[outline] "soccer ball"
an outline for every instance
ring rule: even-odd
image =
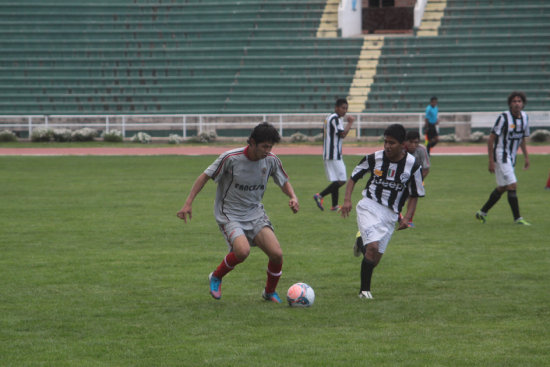
[[[313,289],[308,284],[304,283],[294,283],[288,290],[287,295],[287,299],[289,306],[294,307],[307,307],[311,306],[314,302],[315,298],[315,294]]]

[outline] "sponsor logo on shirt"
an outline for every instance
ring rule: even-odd
[[[405,189],[405,185],[401,183],[393,181],[388,181],[381,177],[376,177],[373,181],[375,185],[379,185],[385,188],[386,189],[390,189],[398,191],[402,191]]]
[[[265,188],[266,187],[262,184],[258,185],[244,185],[236,183],[235,182],[234,188],[241,191],[251,191],[264,190]]]
[[[524,133],[522,132],[509,132],[508,136],[509,140],[523,139],[522,138],[524,137]]]

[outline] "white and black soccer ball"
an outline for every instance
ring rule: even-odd
[[[314,304],[315,296],[314,289],[305,283],[294,283],[288,290],[287,295],[287,299],[289,306],[294,307],[308,307]]]

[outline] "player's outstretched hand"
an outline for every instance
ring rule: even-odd
[[[407,221],[403,219],[402,218],[399,222],[399,226],[398,226],[397,230],[401,230],[409,228],[408,221]]]
[[[293,212],[293,213],[297,213],[299,210],[299,204],[297,199],[290,199],[289,202],[289,206]]]
[[[184,220],[185,223],[187,223],[187,215],[189,216],[189,220],[191,220],[192,216],[192,210],[190,206],[184,205],[180,211],[178,211],[177,215],[180,219]]]
[[[494,162],[490,160],[489,163],[488,167],[488,171],[492,174],[496,173],[495,172],[495,166]]]
[[[348,217],[350,212],[352,208],[352,207],[351,203],[348,203],[345,201],[340,210],[341,214],[342,217],[344,218]]]

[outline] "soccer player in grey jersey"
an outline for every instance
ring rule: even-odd
[[[384,149],[364,157],[354,169],[350,178],[347,183],[344,204],[341,210],[343,218],[348,216],[352,207],[351,198],[356,182],[367,173],[371,174],[363,193],[363,197],[358,203],[356,208],[359,231],[361,235],[360,248],[357,247],[358,243],[354,246],[354,252],[357,257],[363,252],[361,270],[361,286],[359,294],[359,298],[372,299],[371,288],[371,281],[374,268],[378,265],[394,231],[395,225],[399,221],[399,230],[408,228],[408,224],[417,204],[418,197],[423,197],[425,193],[422,183],[422,169],[414,156],[404,150],[404,144],[406,132],[403,126],[399,124],[394,124],[387,127],[384,133]],[[408,198],[407,213],[400,220],[398,216]]]
[[[512,92],[508,98],[508,102],[509,110],[500,114],[495,123],[488,140],[489,172],[496,175],[497,186],[493,191],[484,205],[475,215],[478,220],[485,224],[488,211],[497,203],[504,192],[507,192],[509,204],[516,224],[523,225],[531,225],[520,216],[518,197],[517,199],[517,181],[514,170],[518,148],[521,148],[524,156],[524,169],[528,169],[530,165],[525,138],[529,136],[529,131],[528,116],[523,110],[526,100],[525,94],[521,92]]]
[[[299,202],[278,157],[271,153],[273,145],[280,141],[280,135],[274,127],[267,123],[261,123],[254,128],[250,136],[246,147],[230,150],[220,155],[195,181],[184,205],[176,215],[187,223],[187,217],[192,218],[192,202],[208,180],[212,179],[218,184],[214,208],[214,215],[219,227],[227,242],[229,251],[214,272],[209,275],[211,295],[216,299],[221,299],[221,279],[238,264],[244,261],[249,255],[251,246],[257,246],[268,256],[267,277],[266,286],[262,294],[263,298],[278,303],[282,303],[275,290],[282,272],[283,255],[281,247],[274,233],[273,228],[261,202],[270,176],[274,181],[290,199],[288,205],[295,214],[299,211]]]

